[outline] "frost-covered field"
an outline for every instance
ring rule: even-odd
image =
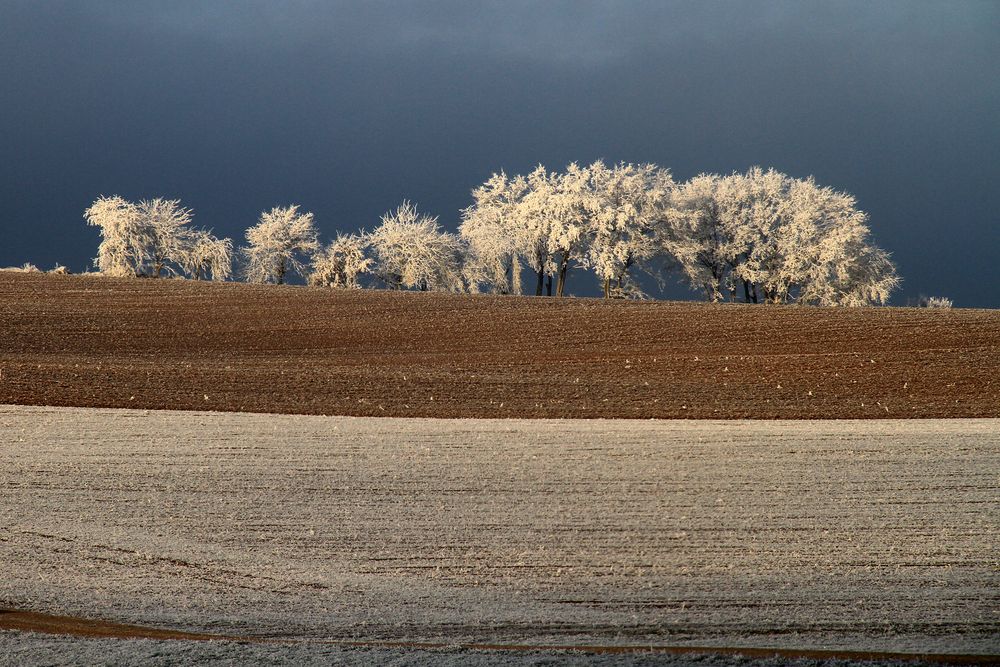
[[[711,422],[379,419],[0,406],[0,606],[231,635],[555,644],[757,646],[917,652],[1000,653],[1000,420]],[[0,645],[11,651],[18,641],[4,634]]]
[[[672,655],[648,652],[623,655],[607,655],[545,650],[531,651],[484,651],[455,648],[428,649],[363,647],[347,648],[306,641],[292,644],[278,644],[222,641],[205,642],[140,640],[80,640],[68,637],[41,635],[22,635],[0,632],[0,663],[22,667],[37,665],[106,665],[110,667],[146,667],[164,665],[184,666],[197,664],[230,665],[234,667],[271,665],[368,667],[374,665],[394,667],[586,667],[803,667],[917,667],[929,663],[895,660],[864,660],[828,659],[820,662],[811,658],[750,658],[739,655]]]

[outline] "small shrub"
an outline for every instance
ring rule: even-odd
[[[11,272],[16,272],[33,273],[40,272],[40,269],[36,266],[30,263],[26,263],[21,266],[17,267],[3,267],[0,271]]]
[[[935,297],[933,296],[929,297],[921,296],[918,302],[918,307],[927,308],[932,308],[949,309],[954,305],[951,299],[944,297]]]

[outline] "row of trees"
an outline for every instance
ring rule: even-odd
[[[340,235],[329,245],[321,245],[312,214],[293,206],[272,209],[246,232],[246,245],[234,254],[232,242],[190,227],[191,213],[177,201],[156,199],[133,204],[118,197],[100,198],[84,213],[88,223],[101,228],[102,241],[95,264],[103,274],[154,276],[183,274],[196,279],[229,280],[234,259],[241,260],[241,275],[250,282],[285,283],[294,273],[313,285],[352,289],[372,285],[388,288],[461,292],[489,291],[506,294],[564,295],[572,267],[593,271],[606,297],[644,298],[640,273],[661,284],[674,274],[711,300],[828,305],[865,305],[885,302],[900,281],[887,253],[870,243],[866,214],[858,210],[853,196],[775,171],[756,168],[726,176],[706,174],[678,184],[667,170],[654,165],[606,164],[600,161],[587,166],[571,164],[563,172],[551,172],[540,166],[527,175],[495,174],[472,192],[473,202],[463,213],[457,235],[443,230],[435,217],[423,215],[408,201],[384,216],[374,231]],[[524,274],[532,276],[526,289]]]

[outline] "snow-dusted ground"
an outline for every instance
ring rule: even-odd
[[[719,422],[376,419],[0,406],[0,606],[231,635],[557,644],[767,646],[913,652],[1000,653],[1000,420]],[[15,651],[18,642],[3,634],[0,650]],[[21,642],[68,641],[22,637]]]

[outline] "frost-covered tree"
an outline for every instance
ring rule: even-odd
[[[776,235],[778,265],[764,288],[771,302],[795,302],[804,304],[858,306],[885,303],[900,281],[887,253],[869,243],[868,215],[857,209],[854,196],[818,185],[811,178],[792,181],[789,187],[787,217]]]
[[[558,242],[553,242],[552,236],[555,229],[551,213],[556,207],[550,198],[558,196],[558,175],[547,171],[543,165],[538,165],[526,178],[527,190],[518,208],[517,223],[515,230],[515,236],[520,254],[526,266],[535,273],[536,283],[535,296],[542,296],[543,289],[548,296],[552,296],[554,278],[559,272],[554,248],[559,248]]]
[[[405,200],[397,209],[384,215],[379,226],[369,235],[369,242],[374,256],[376,276],[390,289],[415,289],[423,291],[441,291],[462,292],[470,290],[463,267],[467,250],[459,236],[442,231],[435,217],[419,214],[415,206]]]
[[[94,264],[101,274],[117,277],[141,276],[153,262],[153,249],[155,245],[155,235],[152,229],[144,222],[136,205],[119,196],[105,197],[101,196],[83,213],[88,225],[100,228],[101,240]]]
[[[839,280],[836,300],[827,303],[812,302],[817,305],[862,306],[885,305],[892,293],[898,288],[901,281],[895,265],[891,260],[889,253],[880,248],[866,244],[862,244],[855,260],[845,267],[843,275]]]
[[[550,294],[552,276],[556,278],[556,296],[564,296],[569,268],[574,264],[585,265],[590,206],[588,200],[593,195],[589,180],[589,169],[572,162],[563,173],[548,172],[540,165],[527,178],[528,188],[519,207],[519,219],[521,239],[518,245],[527,264],[535,272],[539,283],[543,276],[548,276]]]
[[[246,261],[244,273],[248,282],[283,284],[291,272],[305,278],[312,255],[319,250],[318,234],[314,226],[314,217],[312,213],[300,213],[298,204],[285,207],[277,207],[261,214],[258,224],[246,230],[247,245],[240,250]]]
[[[191,278],[198,280],[206,280],[223,281],[228,279],[232,276],[233,252],[233,245],[231,239],[226,238],[220,239],[213,236],[208,230],[193,230],[189,235],[179,263],[184,273]]]
[[[749,286],[754,296],[769,303],[792,303],[853,306],[885,303],[898,281],[894,268],[886,253],[868,243],[867,215],[857,209],[855,199],[848,194],[819,186],[811,179],[797,180],[775,171],[754,168],[740,179],[734,179],[735,194],[729,210],[741,210],[733,222],[733,235],[738,253],[734,253],[734,274]]]
[[[527,175],[509,177],[503,173],[495,174],[473,192],[474,205],[464,210],[459,234],[469,243],[473,258],[481,262],[486,284],[499,293],[521,293],[521,266],[526,267],[534,273],[534,293],[540,297],[545,290],[551,296],[553,278],[557,278],[557,295],[564,293],[568,269],[574,265],[585,265],[587,261],[586,251],[593,196],[589,168],[571,164],[565,173],[550,172],[541,164]]]
[[[724,297],[724,290],[732,287],[730,271],[731,265],[724,251],[728,240],[721,218],[719,195],[720,176],[712,174],[702,174],[676,187],[673,193],[672,202],[656,231],[657,243],[665,257],[669,258],[671,268],[679,270],[694,289],[703,291],[709,301],[721,301]]]
[[[523,253],[522,243],[523,239],[522,201],[528,186],[525,178],[521,176],[508,177],[503,171],[492,175],[487,181],[472,191],[474,203],[462,211],[462,221],[459,227],[459,235],[468,243],[472,253],[471,258],[478,263],[483,280],[496,292],[502,294],[521,294],[521,271],[520,258]],[[540,281],[537,294],[542,293]]]
[[[589,212],[593,207],[591,200],[593,193],[590,181],[590,169],[571,162],[565,172],[554,176],[553,181],[554,189],[550,192],[548,213],[551,215],[548,239],[548,249],[551,255],[557,259],[557,296],[564,296],[567,279],[571,261],[575,261],[585,266],[586,255],[585,251],[588,240],[589,222]]]
[[[590,195],[584,198],[589,220],[586,262],[594,270],[602,284],[605,297],[645,297],[631,273],[638,266],[649,268],[649,263],[658,253],[657,230],[666,224],[667,211],[674,185],[672,177],[668,171],[651,164],[637,165],[623,163],[609,167],[599,160],[588,167]]]
[[[94,264],[102,274],[113,276],[135,276],[160,277],[164,275],[177,275],[181,270],[196,277],[207,277],[207,273],[198,271],[199,262],[212,262],[210,271],[214,279],[225,279],[230,273],[231,241],[216,239],[206,232],[191,227],[192,212],[181,205],[180,201],[156,198],[133,203],[117,196],[99,198],[85,211],[84,216],[89,225],[100,227],[102,239]]]
[[[677,188],[668,220],[670,233],[662,244],[694,289],[703,289],[710,300],[720,300],[726,290],[734,299],[740,286],[746,302],[791,303],[826,305],[863,305],[885,302],[899,281],[888,255],[868,242],[867,215],[857,209],[853,196],[817,185],[812,179],[797,180],[779,172],[755,167],[745,173],[722,177],[703,174]]]
[[[777,234],[788,212],[787,191],[791,178],[772,169],[766,172],[756,166],[744,174],[735,174],[723,180],[719,185],[718,192],[722,225],[725,242],[720,251],[732,270],[731,289],[738,282],[743,288],[745,298],[748,302],[771,301],[774,295],[766,291],[770,281],[771,287],[777,280]]]
[[[563,173],[550,173],[541,164],[525,177],[496,174],[473,193],[474,205],[465,210],[461,233],[484,263],[493,268],[493,279],[488,281],[498,292],[516,291],[518,268],[522,263],[535,273],[535,295],[541,295],[547,281],[547,291],[551,296],[553,276],[557,278],[556,294],[564,295],[568,271],[573,266],[591,267],[597,272],[608,295],[637,295],[642,294],[631,275],[636,266],[648,267],[647,263],[659,249],[654,237],[658,222],[665,214],[673,183],[668,171],[649,165],[618,165],[610,167],[599,161],[585,167],[571,163]]]
[[[348,235],[338,235],[336,239],[314,256],[308,281],[310,285],[349,289],[361,288],[359,278],[371,268],[373,260],[365,255],[369,239],[363,234],[350,234]]]
[[[172,264],[182,264],[189,251],[193,240],[191,226],[192,212],[181,205],[179,200],[170,200],[159,198],[138,202],[137,209],[141,225],[145,227],[150,241],[148,274],[152,277],[161,277],[165,271],[169,275],[177,274]]]

